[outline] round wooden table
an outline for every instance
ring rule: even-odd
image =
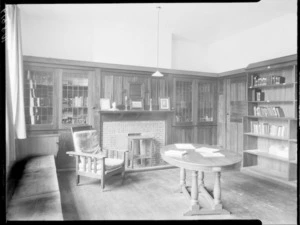
[[[220,181],[221,171],[233,169],[235,165],[241,162],[242,157],[235,153],[221,149],[218,146],[213,146],[197,144],[188,144],[195,149],[185,148],[177,148],[175,144],[163,146],[160,151],[163,160],[170,164],[180,168],[180,192],[183,192],[191,202],[191,209],[183,215],[191,216],[189,215],[217,214],[230,214],[227,210],[223,209],[221,202],[221,185]],[[194,150],[202,147],[220,149],[218,152],[225,156],[222,157],[204,157],[199,153]],[[208,190],[204,184],[204,172],[211,172],[215,173],[215,181],[213,190]],[[170,150],[184,151],[188,152],[181,157],[166,155],[165,153]],[[186,186],[186,170],[192,170],[192,182],[191,187]],[[198,171],[200,176],[200,183],[198,187]]]

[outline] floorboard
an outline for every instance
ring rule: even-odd
[[[238,219],[243,220],[258,219],[264,224],[297,224],[297,191],[295,188],[275,183],[245,174],[237,171],[231,172],[224,172],[221,177],[222,197],[222,202],[225,209],[232,213],[229,215],[213,215],[191,216],[183,216],[183,214],[189,210],[190,203],[182,193],[176,192],[179,184],[179,169],[167,169],[163,170],[149,171],[144,172],[128,173],[122,186],[120,176],[116,175],[107,180],[105,193],[100,191],[100,181],[95,179],[85,177],[81,177],[81,182],[77,187],[75,184],[75,171],[70,171],[58,172],[58,176],[64,220],[212,220],[219,220]],[[205,175],[205,186],[211,189],[213,188],[214,179],[213,175],[209,173]],[[187,184],[191,185],[191,172],[187,171]]]

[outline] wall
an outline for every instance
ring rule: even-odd
[[[145,66],[156,67],[156,31],[149,30],[145,28],[133,27],[120,23],[97,23],[93,24],[82,21],[60,21],[53,19],[33,19],[28,16],[23,16],[21,21],[22,31],[22,36],[23,54],[35,56],[76,60],[89,61],[130,65]],[[160,47],[159,66],[163,68],[171,68],[171,47],[172,37],[170,33],[166,32],[160,32]]]
[[[213,72],[223,72],[240,68],[244,68],[249,65],[247,64],[261,61],[293,54],[297,54],[297,16],[293,14],[289,14],[260,25],[214,43],[209,47],[208,62],[211,63],[210,67]]]
[[[208,67],[209,63],[207,57],[209,44],[207,43],[202,43],[191,40],[186,39],[173,34],[172,39],[172,69],[184,70],[201,71],[211,71],[212,68]]]
[[[35,19],[29,15],[23,15],[21,20],[23,44],[23,54],[27,55],[56,58],[132,65],[156,67],[156,31],[148,29],[144,27],[135,27],[119,22],[118,23],[108,22],[102,23],[98,21],[93,24],[84,20],[72,21],[64,21],[52,19]],[[215,42],[211,42],[193,41],[172,35],[171,31],[160,32],[160,44],[159,67],[170,69],[189,70],[211,72],[223,72],[245,67],[250,63],[297,53],[297,14],[288,14],[260,25]]]

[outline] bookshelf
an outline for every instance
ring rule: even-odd
[[[55,125],[55,120],[56,116],[55,105],[53,104],[55,88],[54,82],[55,78],[55,71],[49,68],[35,67],[30,67],[24,66],[24,97],[25,117],[26,125],[32,129],[40,129],[53,128]]]
[[[89,111],[88,107],[89,95],[89,82],[88,73],[85,71],[80,71],[64,70],[62,78],[62,115],[61,122],[62,126],[65,126],[77,124],[84,124],[88,123],[88,116]]]
[[[297,131],[298,127],[297,116],[297,56],[295,55],[280,58],[257,63],[250,64],[247,68],[248,104],[248,114],[243,119],[244,132],[243,169],[276,180],[280,180],[286,182],[297,180]]]

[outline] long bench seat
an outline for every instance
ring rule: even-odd
[[[7,220],[26,220],[24,221],[33,220],[63,220],[60,194],[57,176],[55,163],[53,155],[47,155],[45,156],[39,156],[32,158],[26,162],[21,179],[20,179],[8,204],[7,213]]]

